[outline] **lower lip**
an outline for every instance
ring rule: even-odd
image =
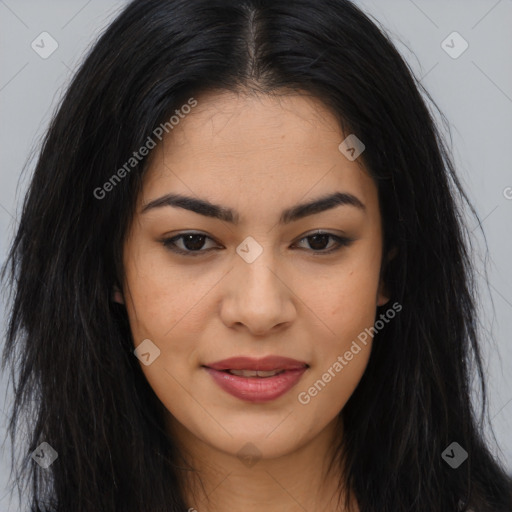
[[[223,390],[239,399],[252,402],[265,402],[273,400],[288,392],[300,379],[307,368],[306,367],[293,370],[287,370],[279,374],[272,377],[243,377],[205,367],[206,371],[211,375],[214,380]]]

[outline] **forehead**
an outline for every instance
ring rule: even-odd
[[[365,203],[377,202],[376,188],[371,178],[359,160],[349,161],[337,147],[345,139],[335,115],[319,100],[306,95],[292,94],[276,96],[240,94],[228,92],[211,92],[196,98],[198,104],[187,114],[182,114],[178,122],[153,151],[144,182],[142,204],[146,203],[163,193],[174,192],[221,199],[236,196],[238,201],[276,203],[280,206],[304,198],[314,197],[338,190],[356,195]]]

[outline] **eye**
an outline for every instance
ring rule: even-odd
[[[214,246],[203,250],[206,240],[214,240],[207,235],[199,233],[181,233],[173,237],[161,240],[161,243],[170,250],[176,253],[188,256],[198,256],[202,253],[209,252],[216,249]],[[321,255],[329,254],[339,250],[343,247],[351,244],[353,240],[346,237],[342,237],[328,232],[317,231],[299,240],[299,243],[307,240],[312,252]],[[327,250],[325,250],[328,245],[329,239],[335,240],[334,246]],[[177,242],[180,242],[182,247],[178,246]]]
[[[205,239],[213,240],[205,234],[191,233],[182,233],[173,237],[162,240],[163,245],[170,250],[176,253],[191,256],[197,256],[202,253],[212,250],[211,248],[206,251],[204,250],[200,250],[204,245]],[[177,247],[176,241],[179,241],[183,243],[184,248]]]
[[[319,253],[319,255],[323,255],[332,253],[337,251],[341,249],[342,247],[350,245],[354,240],[346,237],[343,237],[327,232],[318,231],[303,238],[298,242],[302,242],[304,240],[308,240],[308,245],[312,248],[314,253]],[[333,239],[335,241],[334,246],[327,250],[325,250],[325,246],[329,244],[328,243],[329,239]]]

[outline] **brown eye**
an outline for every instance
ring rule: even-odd
[[[321,234],[316,234],[318,235],[314,235],[307,237],[308,242],[311,248],[315,250],[322,250],[326,249],[329,244],[330,236],[331,235]]]
[[[161,240],[161,243],[167,248],[175,253],[187,256],[197,256],[218,249],[218,247],[210,247],[205,249],[205,241],[214,239],[204,234],[198,233],[181,233],[173,237]],[[317,232],[302,238],[299,242],[307,241],[310,251],[319,255],[332,253],[353,242],[353,240],[345,237],[341,237],[328,232]],[[335,242],[328,249],[330,239]]]
[[[162,240],[163,245],[167,248],[179,254],[194,256],[198,255],[201,253],[208,252],[210,249],[203,250],[204,245],[206,240],[211,238],[204,234],[190,233],[182,233],[174,237]],[[175,243],[179,240],[182,244],[181,248]]]
[[[345,237],[341,237],[327,232],[314,232],[316,233],[307,236],[301,239],[300,242],[307,240],[308,244],[312,251],[322,254],[329,254],[338,250],[344,246],[348,246],[353,240]],[[329,239],[335,240],[334,246],[325,251],[329,244]]]

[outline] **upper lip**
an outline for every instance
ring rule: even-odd
[[[206,367],[220,371],[225,370],[259,370],[263,371],[280,370],[291,370],[304,368],[308,367],[307,363],[285,357],[272,355],[261,358],[255,358],[239,356],[226,359],[205,365]]]

